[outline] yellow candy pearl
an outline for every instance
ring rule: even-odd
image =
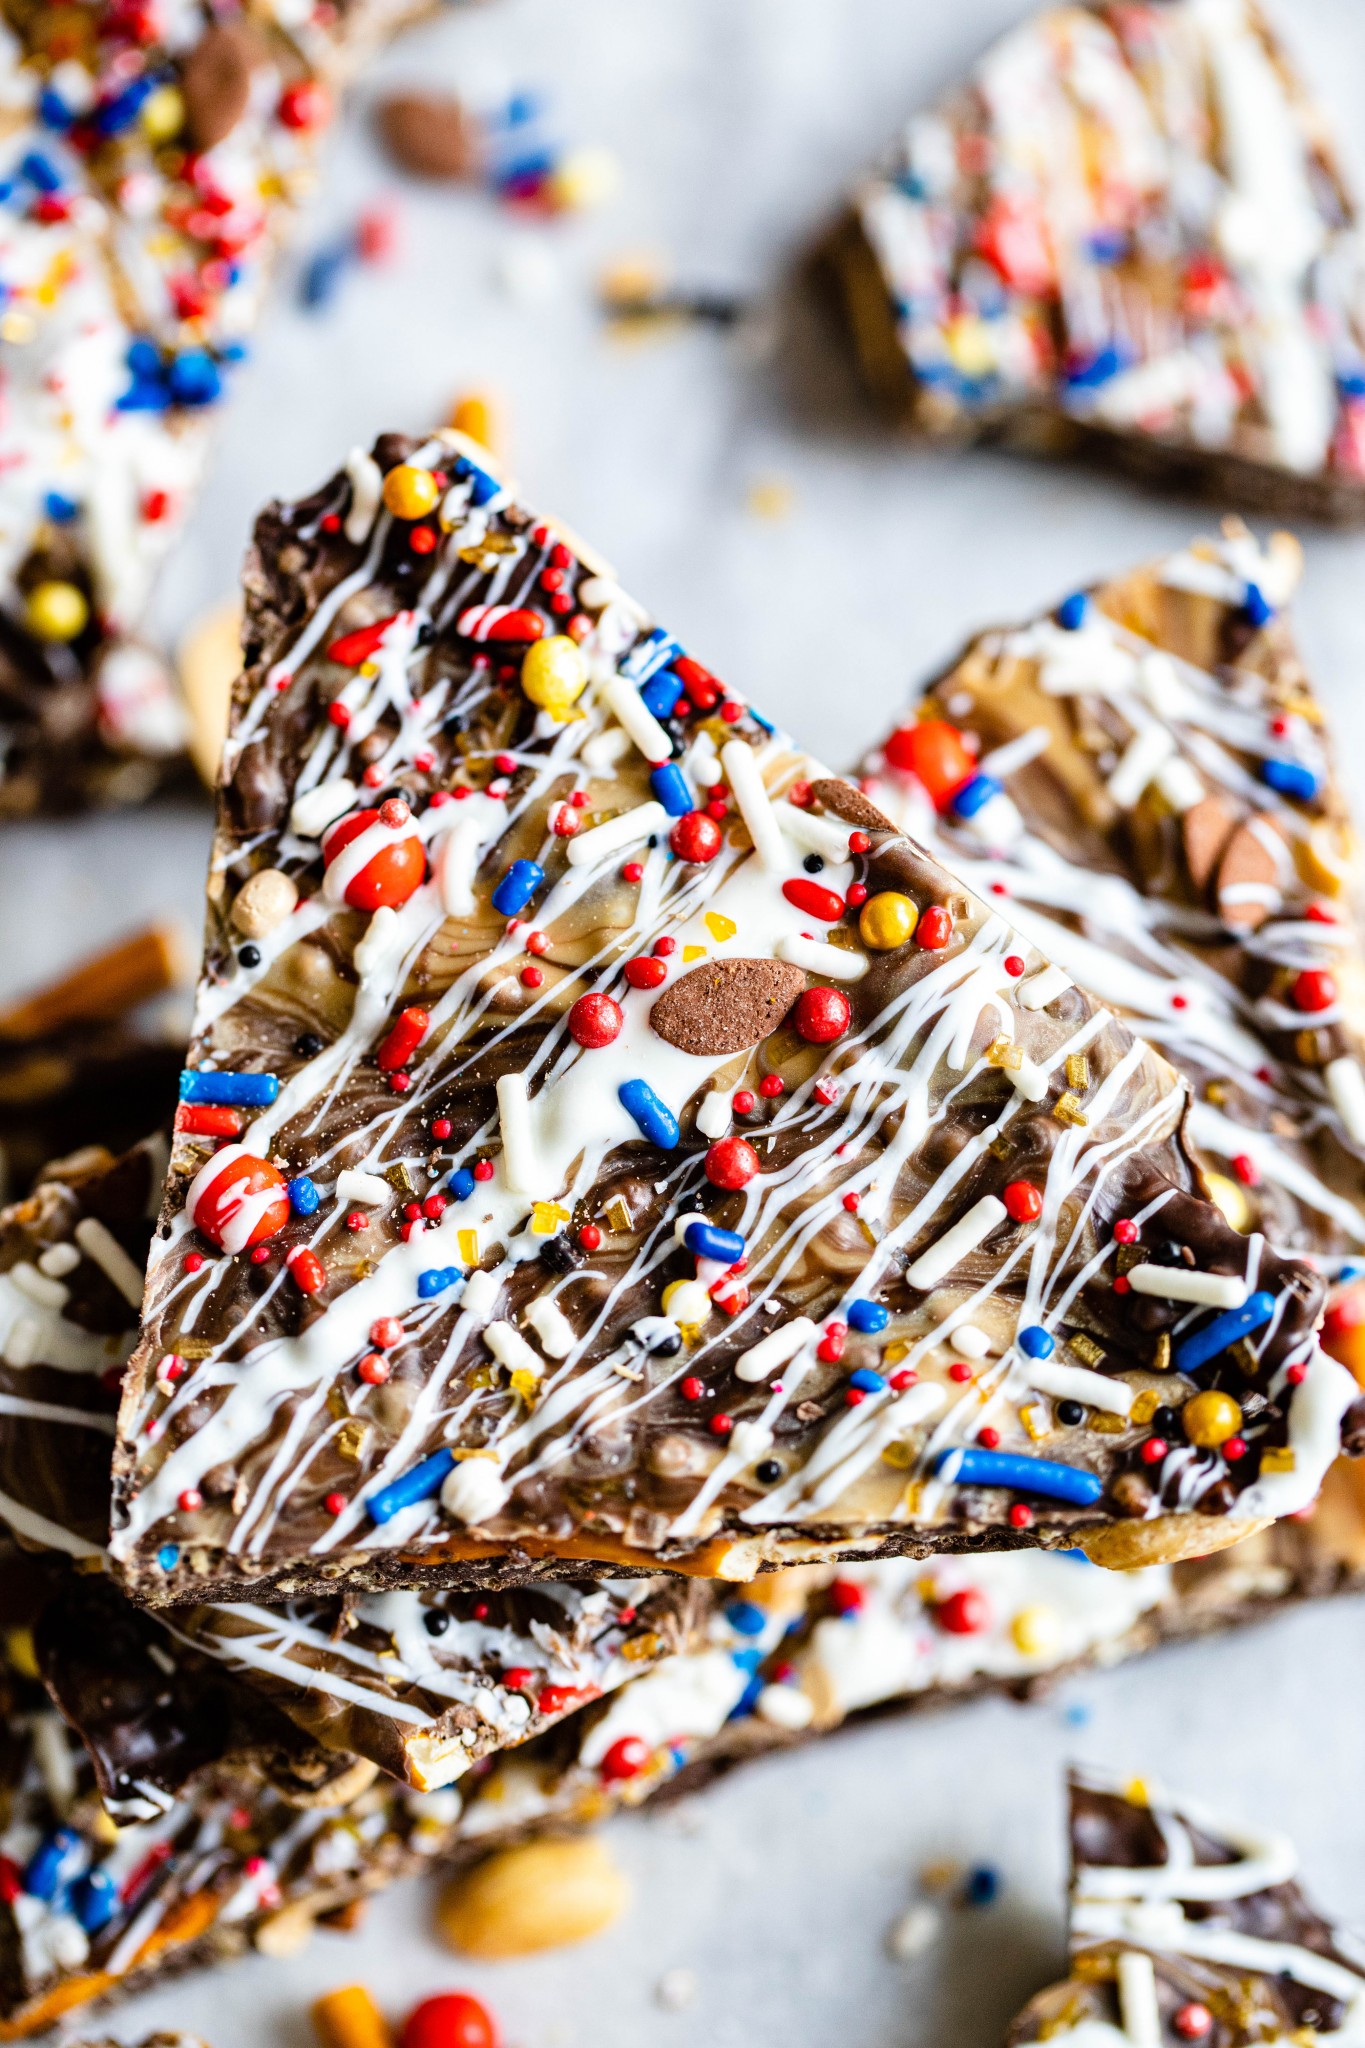
[[[28,622],[33,632],[41,639],[52,641],[68,641],[77,637],[86,626],[89,616],[88,602],[78,586],[64,581],[47,581],[36,586],[29,594],[26,607]]]
[[[393,516],[406,520],[416,520],[432,512],[440,497],[440,487],[430,471],[411,464],[400,464],[385,476],[382,489],[383,503]]]
[[[1198,1393],[1187,1402],[1181,1412],[1181,1418],[1188,1441],[1199,1448],[1216,1448],[1238,1433],[1242,1422],[1242,1411],[1236,1400],[1221,1391],[1209,1389]]]
[[[144,133],[151,142],[158,144],[169,142],[181,133],[185,120],[185,103],[180,90],[174,85],[166,84],[155,89],[142,104],[140,123]]]
[[[899,892],[885,891],[872,896],[863,906],[859,918],[859,932],[863,943],[873,950],[892,950],[904,944],[914,935],[919,919],[918,907],[909,897]]]
[[[1211,1198],[1232,1228],[1244,1234],[1250,1230],[1254,1219],[1252,1205],[1241,1185],[1227,1176],[1208,1171],[1205,1176]]]
[[[1059,1649],[1061,1641],[1060,1621],[1055,1609],[1045,1604],[1037,1604],[1020,1609],[1010,1621],[1010,1634],[1016,1648],[1026,1657],[1039,1657],[1052,1655]]]
[[[533,643],[524,656],[521,673],[521,687],[527,698],[539,707],[561,717],[572,707],[585,688],[588,680],[587,663],[578,645],[567,636],[555,635]]]
[[[704,1285],[697,1280],[681,1280],[670,1283],[664,1290],[662,1297],[663,1313],[684,1325],[693,1326],[703,1323],[708,1319],[711,1307],[709,1295]]]

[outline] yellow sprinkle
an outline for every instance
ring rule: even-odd
[[[6,1631],[4,1640],[6,1660],[18,1674],[26,1679],[37,1680],[40,1676],[31,1628],[16,1626]]]
[[[636,1637],[630,1638],[621,1644],[619,1654],[627,1661],[646,1661],[658,1655],[663,1647],[662,1639],[657,1633],[650,1631]]]
[[[1020,1609],[1010,1620],[1010,1634],[1015,1645],[1025,1657],[1047,1656],[1056,1652],[1061,1643],[1061,1628],[1059,1616],[1051,1606],[1040,1603]]]
[[[883,1355],[885,1365],[889,1367],[897,1364],[908,1355],[911,1347],[908,1342],[901,1340],[896,1340],[885,1348]]]
[[[1067,1338],[1068,1347],[1085,1366],[1096,1367],[1101,1363],[1105,1355],[1104,1348],[1084,1333],[1074,1333]]]
[[[1296,1469],[1295,1451],[1289,1446],[1267,1447],[1261,1454],[1260,1469],[1262,1473],[1289,1473]]]
[[[181,92],[174,85],[166,84],[154,90],[143,103],[139,118],[143,131],[154,145],[169,142],[179,135],[184,125],[185,105]]]
[[[633,1218],[630,1210],[623,1197],[618,1195],[613,1197],[606,1207],[606,1216],[613,1233],[624,1233],[633,1230]]]
[[[1052,1106],[1052,1114],[1055,1120],[1074,1127],[1085,1127],[1088,1123],[1088,1118],[1083,1111],[1079,1097],[1068,1089]]]
[[[1141,1778],[1133,1778],[1124,1789],[1124,1796],[1130,1804],[1142,1807],[1149,1807],[1151,1803],[1150,1789],[1147,1781]]]
[[[684,963],[692,962],[706,958],[706,947],[694,944],[689,944],[683,946],[682,955]]]
[[[1029,1402],[1019,1409],[1020,1418],[1032,1441],[1041,1441],[1051,1433],[1048,1411],[1041,1403]]]
[[[1152,1370],[1163,1372],[1170,1370],[1172,1359],[1172,1347],[1170,1333],[1162,1332],[1158,1336],[1152,1362]]]
[[[539,1394],[539,1381],[535,1374],[525,1369],[518,1369],[513,1371],[510,1377],[510,1385],[513,1392],[521,1399],[528,1409],[535,1407]]]
[[[18,346],[32,341],[36,332],[36,324],[31,315],[16,309],[0,317],[0,338]]]
[[[569,1221],[571,1212],[555,1202],[537,1201],[532,1205],[531,1233],[539,1237],[552,1237]]]
[[[480,1256],[478,1231],[474,1228],[462,1228],[457,1233],[457,1254],[461,1263],[468,1267],[472,1267],[478,1264]]]
[[[723,943],[735,936],[737,929],[735,922],[722,914],[713,911],[705,913],[704,922],[712,938],[718,943]]]
[[[912,1468],[916,1461],[916,1455],[911,1446],[903,1442],[894,1440],[884,1446],[881,1454],[882,1460],[893,1468],[904,1470]]]
[[[1017,1071],[1022,1067],[1023,1057],[1021,1050],[1010,1040],[1000,1036],[987,1047],[985,1057],[988,1063],[995,1067],[1008,1071]]]
[[[1069,1087],[1081,1092],[1090,1085],[1090,1073],[1088,1060],[1085,1054],[1072,1054],[1067,1056],[1065,1063],[1066,1076]]]
[[[350,1462],[359,1462],[369,1425],[361,1418],[351,1418],[337,1430],[335,1445],[338,1455]]]
[[[907,1515],[913,1518],[921,1512],[923,1492],[923,1481],[913,1480],[907,1484],[902,1499],[902,1504]]]
[[[1150,1422],[1161,1402],[1160,1396],[1156,1390],[1148,1388],[1143,1390],[1136,1395],[1130,1410],[1130,1420],[1134,1425],[1143,1426]]]
[[[746,508],[757,518],[774,521],[786,518],[793,508],[795,494],[792,485],[784,479],[777,477],[755,479],[746,490]]]

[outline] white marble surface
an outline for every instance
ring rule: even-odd
[[[214,482],[162,595],[162,624],[174,631],[230,589],[254,507],[320,481],[351,443],[387,426],[421,427],[471,385],[501,391],[525,493],[587,535],[697,653],[838,764],[850,760],[922,676],[978,624],[1034,608],[1088,577],[1185,538],[1210,512],[1096,476],[994,454],[950,456],[885,444],[855,402],[840,349],[788,293],[791,266],[858,167],[902,117],[1023,10],[1018,0],[673,0],[493,0],[418,31],[374,69],[335,142],[329,185],[309,226],[309,246],[398,181],[378,156],[364,116],[385,80],[548,86],[568,137],[611,145],[624,168],[620,197],[597,216],[547,227],[515,226],[483,196],[401,189],[405,249],[391,269],[353,274],[325,318],[297,312],[289,278],[225,423]],[[993,2048],[1013,2007],[1055,1969],[1060,1951],[1061,1771],[1073,1756],[1153,1773],[1298,1832],[1319,1895],[1365,1926],[1365,1867],[1360,1858],[1365,1610],[1348,1602],[1071,1686],[1064,1699],[1091,1715],[1077,1726],[1057,1702],[1023,1709],[999,1701],[920,1722],[885,1722],[741,1772],[684,1810],[617,1824],[611,1835],[637,1889],[631,1919],[587,1949],[477,1970],[446,1957],[429,1934],[430,1893],[407,1885],[376,1906],[359,1937],[320,1936],[302,1956],[175,1984],[116,2016],[122,2036],[154,2023],[197,2027],[219,2048],[303,2048],[308,1997],[341,1980],[367,1979],[396,2015],[419,1993],[465,1982],[494,2003],[516,2048]],[[198,922],[208,810],[191,806],[7,834],[0,866],[0,993],[17,989],[156,909]],[[705,330],[625,349],[602,334],[591,290],[603,262],[636,248],[668,255],[682,284],[735,290],[766,305],[776,346],[759,360]],[[1365,795],[1364,537],[1312,533],[1299,623],[1358,798]],[[892,1965],[881,1946],[923,1863],[942,1855],[998,1863],[1006,1883],[998,1906],[951,1917],[947,1937],[912,1967]],[[1346,131],[1365,90],[1365,11],[1357,0],[1281,0],[1286,30]],[[652,1994],[663,1971],[695,1969],[699,1996],[685,2013],[661,2011]],[[789,516],[764,522],[746,507],[751,486],[771,481],[790,488]],[[541,298],[508,289],[508,269],[546,272]]]

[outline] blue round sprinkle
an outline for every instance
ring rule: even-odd
[[[544,871],[537,863],[528,859],[517,859],[510,864],[492,895],[492,906],[501,916],[510,917],[518,915],[545,880]]]
[[[157,1563],[163,1571],[169,1572],[175,1567],[180,1554],[178,1545],[168,1543],[159,1549],[157,1555]]]
[[[1088,613],[1090,601],[1088,595],[1084,591],[1074,593],[1065,598],[1057,608],[1056,616],[1059,624],[1065,631],[1076,631],[1082,626]]]
[[[453,1266],[439,1269],[427,1269],[418,1276],[417,1291],[420,1299],[431,1299],[443,1292],[462,1278],[461,1268]]]
[[[1313,771],[1301,763],[1280,759],[1269,759],[1262,762],[1260,768],[1261,779],[1277,793],[1298,801],[1310,801],[1317,795],[1319,786],[1318,778]]]
[[[646,1140],[664,1150],[674,1149],[679,1142],[679,1126],[673,1114],[644,1080],[634,1079],[620,1084],[618,1098]]]
[[[739,1234],[725,1230],[701,1220],[695,1220],[688,1224],[684,1232],[684,1242],[688,1251],[697,1257],[733,1264],[745,1255],[745,1240]]]
[[[857,1368],[850,1376],[849,1382],[850,1386],[862,1392],[870,1394],[883,1391],[886,1383],[880,1374],[869,1368]]]
[[[1020,1348],[1028,1356],[1035,1359],[1044,1359],[1052,1355],[1055,1348],[1055,1341],[1051,1334],[1042,1326],[1035,1325],[1025,1327],[1018,1332],[1017,1341]]]
[[[953,794],[952,801],[953,808],[959,817],[968,820],[975,816],[991,801],[1002,793],[1002,785],[992,776],[978,773]]]
[[[85,1874],[72,1888],[69,1902],[74,1915],[87,1935],[97,1934],[110,1922],[118,1910],[119,1896],[117,1887],[105,1869],[97,1867]]]
[[[1243,609],[1249,621],[1254,627],[1259,628],[1268,623],[1275,615],[1275,609],[1257,584],[1249,581],[1246,586]]]
[[[72,113],[58,93],[50,89],[44,89],[39,102],[39,115],[44,125],[60,132],[69,128],[72,123]]]
[[[448,1184],[452,1199],[459,1201],[466,1200],[473,1194],[476,1184],[472,1170],[462,1167],[452,1175]]]
[[[45,499],[45,510],[48,518],[58,524],[68,523],[77,516],[79,509],[78,502],[54,490],[47,493]]]
[[[300,1216],[310,1216],[318,1210],[321,1200],[318,1189],[309,1176],[300,1174],[286,1183],[286,1190],[292,1209]]]
[[[221,395],[221,378],[217,365],[207,353],[201,350],[188,350],[170,364],[167,380],[171,396],[177,403],[191,407],[211,404]]]
[[[764,1630],[766,1619],[763,1609],[753,1602],[739,1600],[731,1603],[725,1608],[725,1618],[733,1629],[742,1636],[753,1637],[760,1635]]]
[[[1337,371],[1336,376],[1338,388],[1342,396],[1356,398],[1365,397],[1365,367],[1345,367]]]
[[[652,770],[650,780],[652,793],[671,817],[681,817],[693,809],[692,794],[680,767],[675,761],[666,761]]]
[[[1001,1888],[1000,1874],[993,1866],[981,1865],[972,1868],[967,1874],[963,1888],[963,1898],[965,1903],[972,1906],[984,1906],[993,1903],[998,1896]]]
[[[639,693],[642,701],[654,717],[661,720],[668,718],[682,693],[677,677],[665,667],[646,681],[642,686]]]
[[[883,1304],[859,1297],[850,1305],[847,1317],[850,1327],[856,1331],[865,1334],[875,1334],[885,1329],[889,1321],[889,1311]]]

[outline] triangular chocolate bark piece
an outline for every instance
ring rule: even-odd
[[[563,530],[525,510],[467,444],[384,438],[310,498],[264,515],[248,575],[247,659],[225,758],[197,1026],[116,1454],[113,1556],[135,1598],[157,1604],[659,1568],[743,1578],[766,1566],[856,1553],[1078,1543],[1126,1563],[1215,1546],[1311,1498],[1353,1385],[1313,1346],[1323,1284],[1309,1268],[1242,1239],[1204,1198],[1182,1132],[1186,1091],[1170,1067],[913,842],[865,812],[844,818],[840,786],[646,616]],[[1171,1366],[1202,1377],[1211,1433],[1228,1411],[1224,1374],[1271,1407],[1250,1472],[1158,1505],[1138,1448]],[[1038,1454],[1028,1399],[1062,1377],[1114,1421],[1064,1458]]]
[[[999,434],[1041,448],[1093,447],[1160,478],[1192,481],[1222,497],[1287,513],[1357,519],[1365,514],[1365,349],[1356,212],[1320,113],[1251,0],[1172,0],[1147,7],[1098,0],[1046,9],[1006,34],[936,107],[910,120],[888,160],[859,190],[833,248],[861,360],[872,383],[919,431],[956,438]]]
[[[1260,1826],[1242,1827],[1143,1781],[1122,1782],[1087,1770],[1074,1775],[1070,1795],[1072,1976],[1033,1998],[1007,2034],[1007,2048],[1024,2048],[1034,2042],[1139,2048],[1248,2048],[1265,2040],[1352,2040],[1365,2017],[1365,1964],[1358,1946],[1310,1903],[1297,1880],[1298,1856],[1291,1838]]]

